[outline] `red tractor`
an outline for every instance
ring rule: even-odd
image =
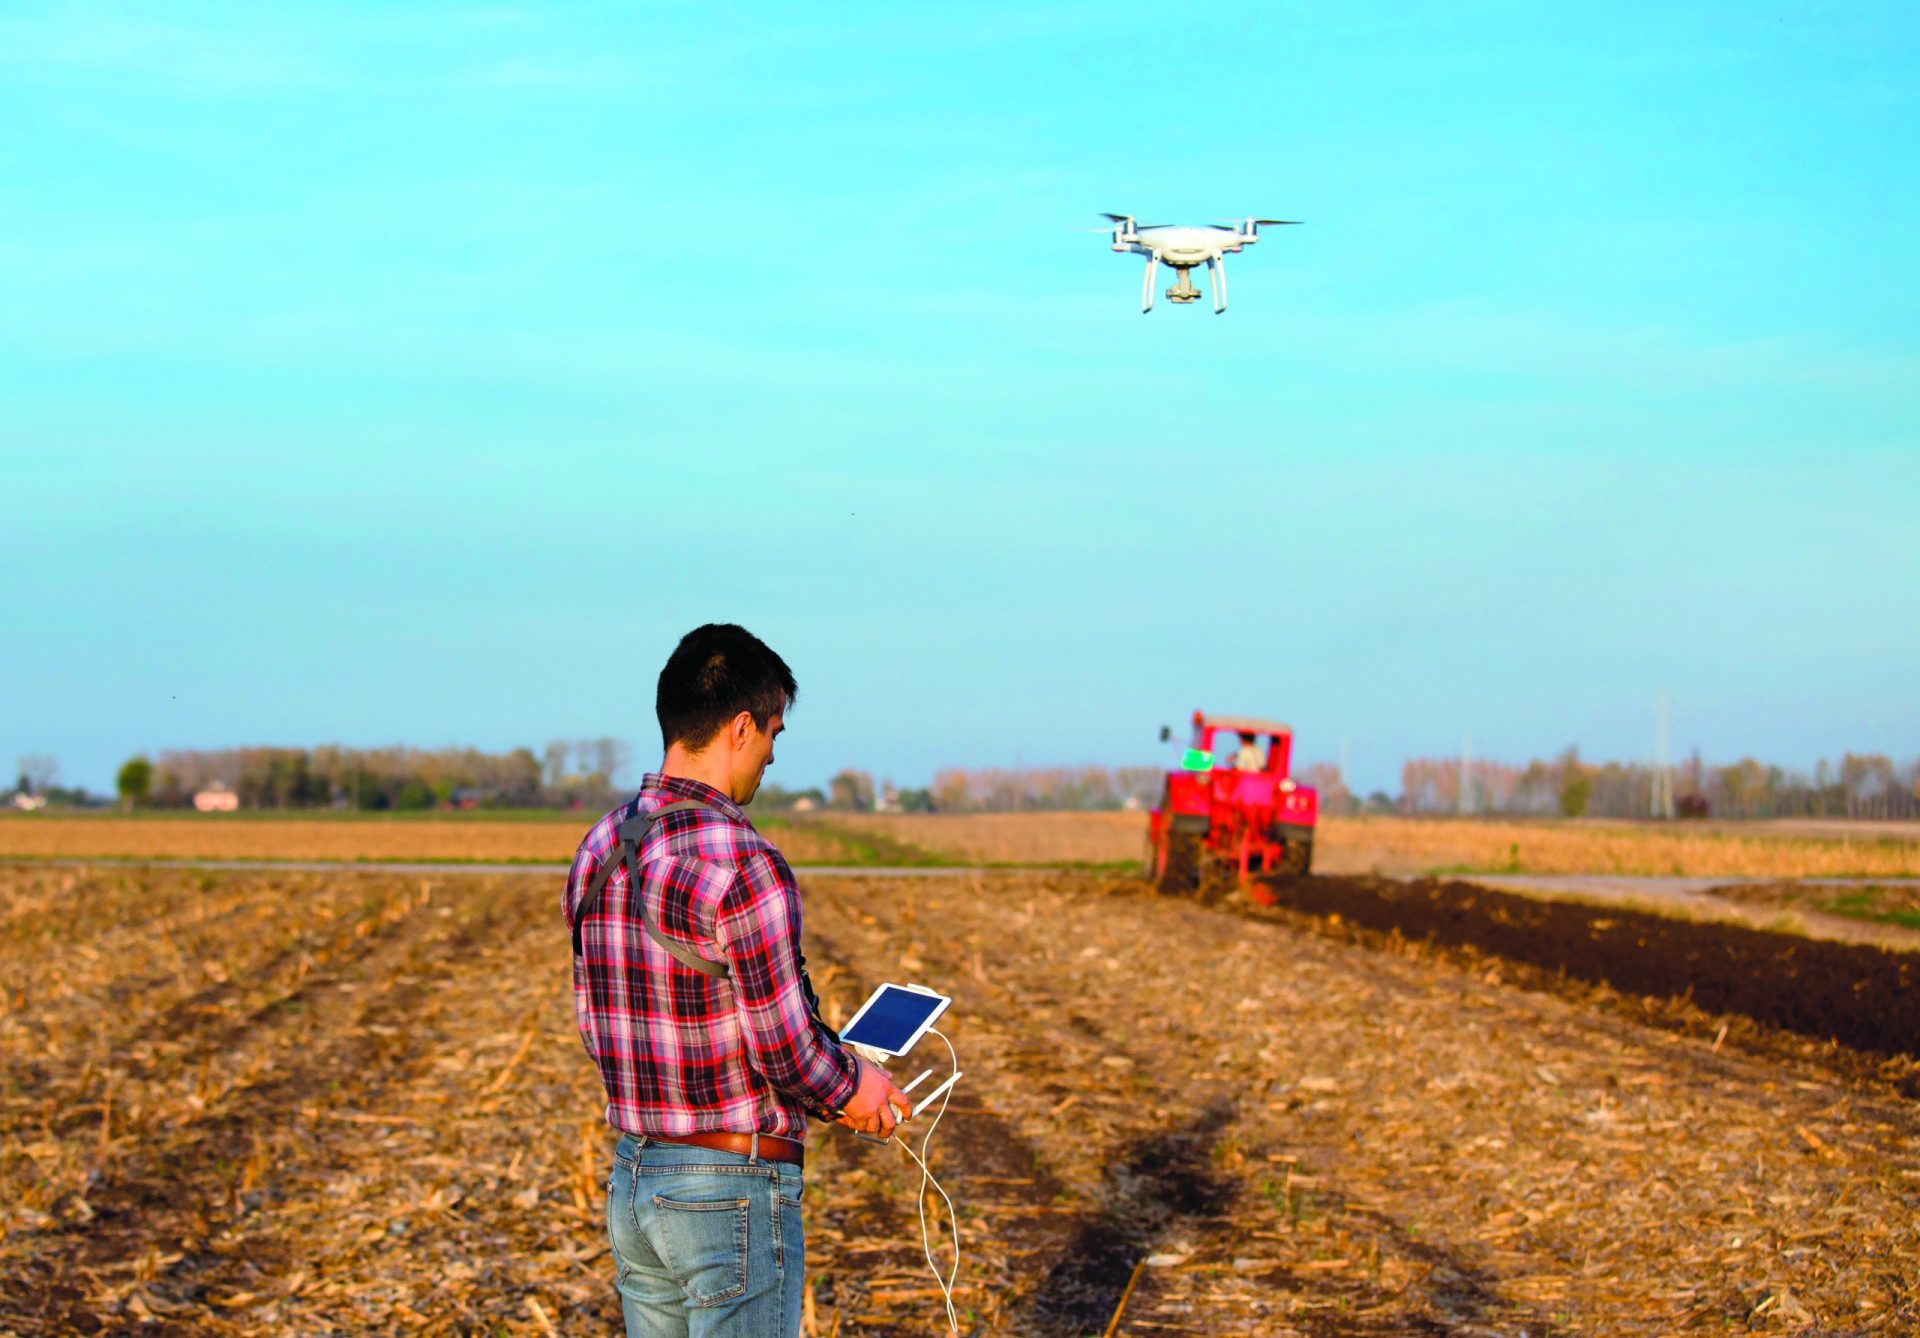
[[[1272,898],[1255,875],[1270,874],[1300,875],[1309,872],[1317,812],[1317,791],[1297,784],[1289,776],[1292,730],[1282,723],[1252,718],[1210,715],[1195,711],[1191,743],[1181,769],[1169,773],[1160,807],[1151,812],[1149,828],[1151,872],[1161,891],[1174,894],[1215,893],[1231,878],[1257,902],[1272,904]],[[1170,739],[1170,729],[1161,729],[1162,742]]]

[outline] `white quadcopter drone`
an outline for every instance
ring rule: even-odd
[[[1200,226],[1138,225],[1132,216],[1109,213],[1101,215],[1113,222],[1112,250],[1146,255],[1147,261],[1142,291],[1142,313],[1151,312],[1157,264],[1165,263],[1177,271],[1179,282],[1165,291],[1172,303],[1185,304],[1197,301],[1202,293],[1191,283],[1190,270],[1203,263],[1210,272],[1214,314],[1225,312],[1227,293],[1223,257],[1259,240],[1258,229],[1262,226],[1297,225],[1302,221],[1247,218],[1236,223]]]

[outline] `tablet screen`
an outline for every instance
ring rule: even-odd
[[[922,993],[892,985],[883,985],[841,1034],[842,1040],[896,1055],[904,1052],[949,1003],[946,997]]]

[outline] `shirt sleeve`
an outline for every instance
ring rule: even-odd
[[[816,1025],[807,1007],[799,966],[800,906],[798,888],[784,861],[770,851],[755,851],[738,862],[735,880],[721,901],[716,921],[716,937],[725,952],[749,1063],[773,1086],[820,1112],[837,1112],[857,1088],[857,1067],[853,1056]]]
[[[570,963],[577,1027],[586,1053],[597,1060],[601,1048],[594,1023],[590,992],[584,962],[570,954]],[[597,870],[597,860],[588,839],[578,850],[564,887],[562,897],[563,918],[567,921],[570,948],[575,909]]]

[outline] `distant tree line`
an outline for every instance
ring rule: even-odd
[[[333,745],[315,748],[259,747],[213,750],[174,750],[130,759],[118,770],[118,790],[123,807],[191,808],[195,793],[214,788],[234,792],[242,809],[327,809],[416,811],[442,807],[473,808],[610,806],[620,794],[617,784],[632,754],[624,740],[602,738],[549,743],[540,755],[525,747],[498,754],[465,747],[433,750],[402,747],[359,749]]]
[[[924,790],[898,790],[887,780],[877,789],[871,773],[862,770],[844,769],[831,777],[825,788],[817,787],[791,789],[775,784],[763,784],[752,805],[757,809],[796,811],[814,809],[844,812],[896,811],[931,811],[931,804]]]
[[[1308,764],[1300,774],[1301,782],[1316,789],[1320,812],[1335,815],[1348,815],[1360,813],[1390,814],[1398,811],[1394,797],[1382,791],[1375,791],[1363,798],[1349,789],[1339,767],[1330,761]]]
[[[630,792],[625,775],[632,751],[619,739],[551,741],[538,755],[525,747],[498,754],[467,748],[253,748],[170,751],[131,758],[118,771],[117,788],[123,807],[186,808],[202,789],[225,788],[249,809],[423,810],[439,807],[608,807]],[[1312,763],[1299,771],[1300,780],[1317,788],[1323,813],[1486,814],[1490,815],[1645,818],[1653,808],[1657,772],[1647,763],[1587,762],[1571,746],[1557,756],[1520,765],[1480,759],[1414,758],[1403,763],[1400,795],[1356,795],[1332,763]],[[840,770],[822,787],[763,786],[753,805],[757,811],[929,812],[1086,811],[1155,805],[1166,781],[1164,767],[1079,767],[942,769],[927,788],[904,788],[859,769]],[[1920,819],[1920,758],[1898,765],[1886,754],[1844,753],[1838,763],[1821,760],[1810,773],[1747,759],[1709,766],[1696,754],[1669,770],[1675,809],[1680,817]],[[16,795],[43,797],[55,807],[106,801],[56,785],[59,764],[48,754],[20,758]]]
[[[1123,767],[1079,766],[1008,769],[946,769],[935,774],[929,794],[935,810],[954,812],[994,812],[1039,809],[1071,811],[1111,810],[1155,804],[1165,784],[1166,769],[1157,767]]]
[[[1553,760],[1536,759],[1522,766],[1481,759],[1420,758],[1404,762],[1398,810],[1413,814],[1470,813],[1614,817],[1646,817],[1653,811],[1658,775],[1651,763],[1587,762],[1571,746]],[[1886,754],[1845,754],[1837,765],[1823,758],[1810,774],[1748,758],[1722,765],[1707,765],[1697,753],[1668,771],[1676,816],[1747,818],[1802,817],[1909,819],[1920,817],[1920,758],[1899,766]]]
[[[17,758],[17,777],[11,797],[0,797],[0,802],[6,802],[8,798],[19,799],[61,807],[89,807],[106,802],[82,786],[66,787],[58,784],[59,760],[51,754],[29,754]]]

